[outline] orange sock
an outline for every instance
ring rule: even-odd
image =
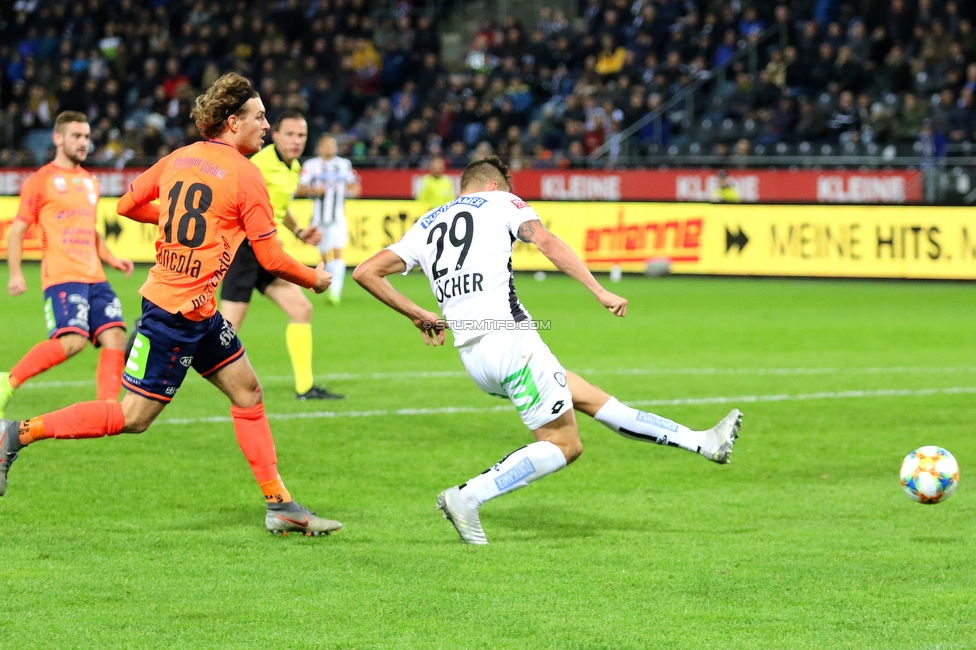
[[[67,439],[95,438],[120,434],[124,426],[124,417],[120,402],[91,401],[77,404],[22,422],[20,429],[20,441],[23,446],[38,440],[49,438]]]
[[[279,475],[272,480],[260,483],[261,488],[267,503],[281,503],[293,500],[284,485]]]
[[[125,354],[123,350],[103,348],[100,353],[96,374],[97,392],[97,400],[117,401],[121,387],[121,383],[125,360]]]
[[[14,366],[10,372],[9,380],[12,386],[17,387],[29,379],[66,360],[67,357],[61,344],[58,339],[49,339],[36,345]]]
[[[249,463],[253,473],[268,501],[288,501],[292,499],[281,482],[276,465],[277,460],[272,433],[262,403],[249,408],[242,408],[231,406],[230,410],[238,443]]]
[[[41,416],[30,419],[21,421],[19,431],[19,439],[21,446],[25,446],[42,439],[49,437],[44,426],[43,419]]]

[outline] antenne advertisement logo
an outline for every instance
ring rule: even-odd
[[[667,258],[676,262],[699,262],[704,218],[700,216],[659,221],[642,219],[628,220],[624,207],[620,207],[616,225],[587,228],[585,235],[584,258],[587,263],[600,264],[641,263],[651,259]]]

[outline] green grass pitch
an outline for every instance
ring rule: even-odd
[[[439,490],[467,479],[531,439],[513,410],[474,388],[452,347],[429,349],[406,319],[388,310],[349,281],[341,308],[314,297],[315,366],[318,380],[349,397],[341,403],[296,403],[283,344],[284,316],[257,296],[241,335],[264,387],[284,480],[297,499],[323,515],[343,521],[346,529],[328,538],[272,537],[263,528],[263,501],[235,441],[225,398],[194,374],[148,433],[90,441],[43,441],[26,450],[11,471],[8,495],[0,500],[0,648],[184,647],[385,649],[389,648],[732,649],[976,648],[976,317],[976,295],[971,284],[629,277],[611,288],[631,299],[626,319],[611,318],[585,290],[566,277],[519,275],[516,286],[532,317],[552,324],[542,335],[563,363],[622,400],[698,428],[709,427],[735,405],[746,413],[731,466],[717,466],[687,452],[625,440],[582,416],[583,456],[572,467],[482,508],[489,547],[465,547],[434,506]],[[96,354],[90,350],[35,379],[15,395],[7,415],[20,419],[93,397]],[[896,474],[903,455],[926,443],[952,450],[961,465],[961,487],[950,500],[934,507],[915,504],[902,494]],[[29,294],[18,298],[0,295],[0,367],[6,369],[45,335],[37,266],[28,267]],[[110,275],[132,323],[145,266],[129,281]],[[435,307],[424,278],[415,274],[392,282],[428,308]]]

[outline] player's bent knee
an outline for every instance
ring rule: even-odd
[[[125,350],[127,341],[125,330],[120,327],[112,327],[98,335],[98,340],[101,346],[108,349],[121,350]]]
[[[562,445],[560,447],[566,459],[567,465],[570,464],[580,457],[583,451],[583,447],[581,439],[577,438],[574,440],[567,441]]]
[[[66,357],[71,357],[79,353],[86,347],[88,342],[87,338],[77,334],[67,334],[59,337],[59,340],[65,353]]]
[[[130,421],[127,417],[122,433],[128,433],[139,434],[145,432],[149,427],[152,422],[145,419],[139,418]]]
[[[122,404],[123,408],[124,425],[121,433],[128,433],[139,434],[145,432],[152,423],[155,418],[155,414],[141,409],[128,409],[124,399]]]
[[[533,431],[535,438],[540,441],[547,441],[557,446],[563,454],[568,465],[576,460],[582,453],[582,443],[580,438],[574,412],[570,410],[563,413],[560,417],[544,426]]]
[[[249,385],[242,386],[239,391],[235,391],[232,402],[235,407],[242,408],[247,408],[255,406],[263,402],[263,389],[259,382],[255,379],[253,383],[249,382]]]

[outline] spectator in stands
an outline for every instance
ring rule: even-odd
[[[799,114],[795,131],[797,136],[800,140],[813,141],[817,141],[827,133],[827,124],[826,119],[815,103],[805,96],[799,97]]]
[[[956,98],[954,92],[948,88],[943,88],[939,94],[937,99],[932,105],[931,116],[933,127],[936,132],[944,134],[950,129],[950,115],[956,105]]]
[[[567,150],[565,159],[568,167],[574,169],[585,168],[587,165],[585,146],[583,142],[579,140],[572,140]]]
[[[749,76],[746,72],[739,72],[736,76],[736,86],[734,91],[728,101],[726,113],[726,117],[731,117],[735,119],[742,120],[753,111],[757,104],[756,90]]]
[[[764,70],[767,72],[772,82],[776,84],[781,90],[785,90],[787,85],[786,82],[786,64],[783,57],[783,52],[778,48],[772,48],[769,53],[770,58]]]
[[[741,138],[737,140],[732,152],[734,158],[737,164],[743,165],[748,157],[753,154],[753,149],[751,141],[746,138]]]
[[[807,79],[808,83],[815,89],[822,89],[826,88],[833,78],[835,71],[835,55],[833,47],[827,42],[823,42],[819,44],[817,56],[814,60],[808,62]]]
[[[927,66],[932,66],[948,58],[950,53],[950,46],[952,41],[946,33],[944,24],[938,20],[934,20],[926,31],[921,43],[920,56]]]
[[[724,32],[721,44],[716,49],[712,61],[712,65],[716,67],[723,65],[734,55],[737,48],[737,34],[733,29],[729,29]]]
[[[545,7],[528,33],[511,17],[500,25],[486,23],[473,38],[465,72],[449,75],[444,69],[454,63],[440,58],[440,33],[434,20],[407,12],[375,22],[364,0],[333,2],[290,1],[252,6],[246,15],[235,10],[241,5],[179,0],[151,3],[93,1],[85,5],[37,5],[24,11],[16,22],[0,23],[0,62],[0,138],[10,151],[22,150],[50,114],[73,105],[90,115],[95,147],[109,147],[111,127],[121,131],[106,156],[118,156],[118,143],[131,143],[133,151],[161,150],[184,144],[189,129],[178,87],[202,87],[232,67],[254,76],[271,115],[291,105],[308,105],[312,138],[338,122],[354,129],[359,139],[343,145],[367,157],[363,164],[375,164],[395,142],[397,162],[426,159],[430,146],[452,152],[457,141],[469,156],[491,115],[500,118],[498,147],[512,149],[509,126],[519,126],[522,154],[544,156],[539,165],[554,165],[571,140],[560,117],[580,107],[573,95],[588,95],[602,112],[604,140],[644,116],[650,94],[672,97],[698,80],[706,81],[693,102],[685,101],[671,111],[676,136],[717,110],[701,97],[721,96],[720,114],[760,121],[751,138],[768,144],[799,135],[782,127],[791,121],[779,102],[779,92],[815,97],[847,91],[870,94],[856,103],[863,139],[883,143],[887,137],[914,143],[921,129],[920,116],[904,122],[902,112],[885,108],[876,119],[890,121],[889,128],[874,128],[874,105],[886,94],[927,96],[949,89],[952,105],[939,101],[934,129],[956,143],[976,140],[966,124],[976,110],[962,92],[967,83],[976,92],[976,68],[967,68],[976,58],[971,4],[950,0],[842,0],[759,3],[593,0],[586,5],[584,31],[575,30],[561,13]],[[755,41],[765,24],[778,26],[778,32],[757,46],[759,74],[742,59],[732,67],[728,94],[717,93],[709,71]],[[413,80],[408,113],[394,120],[381,107]],[[803,132],[816,133],[818,118],[800,110]],[[750,75],[754,100],[738,84],[740,70]],[[423,128],[403,139],[411,118],[421,119]],[[538,136],[528,141],[525,127],[538,119]],[[146,131],[144,121],[153,113],[164,119]],[[591,144],[598,138],[591,120],[584,131]],[[924,101],[904,99],[904,103],[927,108]],[[644,131],[635,135],[636,142],[648,141]],[[733,111],[727,99],[738,91]],[[651,134],[655,143],[671,134]]]
[[[973,29],[973,24],[971,20],[963,18],[959,22],[959,29],[955,39],[961,44],[963,51],[968,59],[972,59],[976,53],[976,30]]]
[[[849,46],[843,45],[838,50],[831,81],[826,86],[829,92],[836,94],[843,90],[858,92],[864,85],[864,67],[855,61]]]
[[[743,37],[747,37],[753,34],[761,33],[765,27],[765,22],[758,16],[758,9],[754,6],[750,5],[745,10],[739,24],[739,32]]]
[[[866,27],[863,20],[852,20],[848,28],[846,45],[850,53],[851,59],[858,64],[863,66],[871,61],[871,44],[867,34]]]
[[[757,144],[762,144],[767,146],[782,142],[789,142],[795,139],[793,128],[797,121],[796,111],[793,99],[788,96],[782,96],[779,100],[778,105],[769,118],[763,133],[759,138]]]
[[[900,94],[912,90],[912,75],[911,66],[900,44],[894,44],[884,58],[883,65],[878,71],[876,76],[875,87]]]
[[[958,143],[972,140],[974,136],[976,115],[974,108],[973,90],[963,88],[955,106],[949,113],[948,120],[949,125],[948,136],[949,142]]]
[[[892,135],[896,141],[907,142],[914,142],[920,133],[925,119],[930,116],[930,109],[927,103],[918,100],[912,92],[904,95],[902,107],[899,115],[894,124]]]
[[[833,111],[827,123],[831,140],[838,143],[842,144],[848,141],[853,133],[860,130],[860,120],[852,92],[844,90],[840,95],[838,105]]]
[[[914,23],[911,11],[906,0],[891,0],[891,5],[887,12],[887,25],[888,31],[893,41],[897,42],[906,43],[911,39]]]
[[[774,82],[771,74],[767,68],[761,71],[759,77],[759,81],[755,87],[755,106],[758,108],[771,108],[776,106],[782,92],[779,86]]]
[[[922,129],[918,136],[917,142],[919,146],[921,155],[926,158],[933,159],[939,159],[945,156],[947,149],[947,143],[945,137],[939,132],[934,129],[932,118],[926,118],[923,122]]]
[[[892,113],[888,107],[882,102],[874,102],[871,106],[869,117],[863,124],[862,131],[862,138],[865,143],[882,143],[892,141],[894,122]]]
[[[605,78],[609,78],[618,75],[623,68],[626,51],[622,45],[617,45],[611,33],[604,33],[601,37],[601,48],[595,65],[595,69],[598,74]]]

